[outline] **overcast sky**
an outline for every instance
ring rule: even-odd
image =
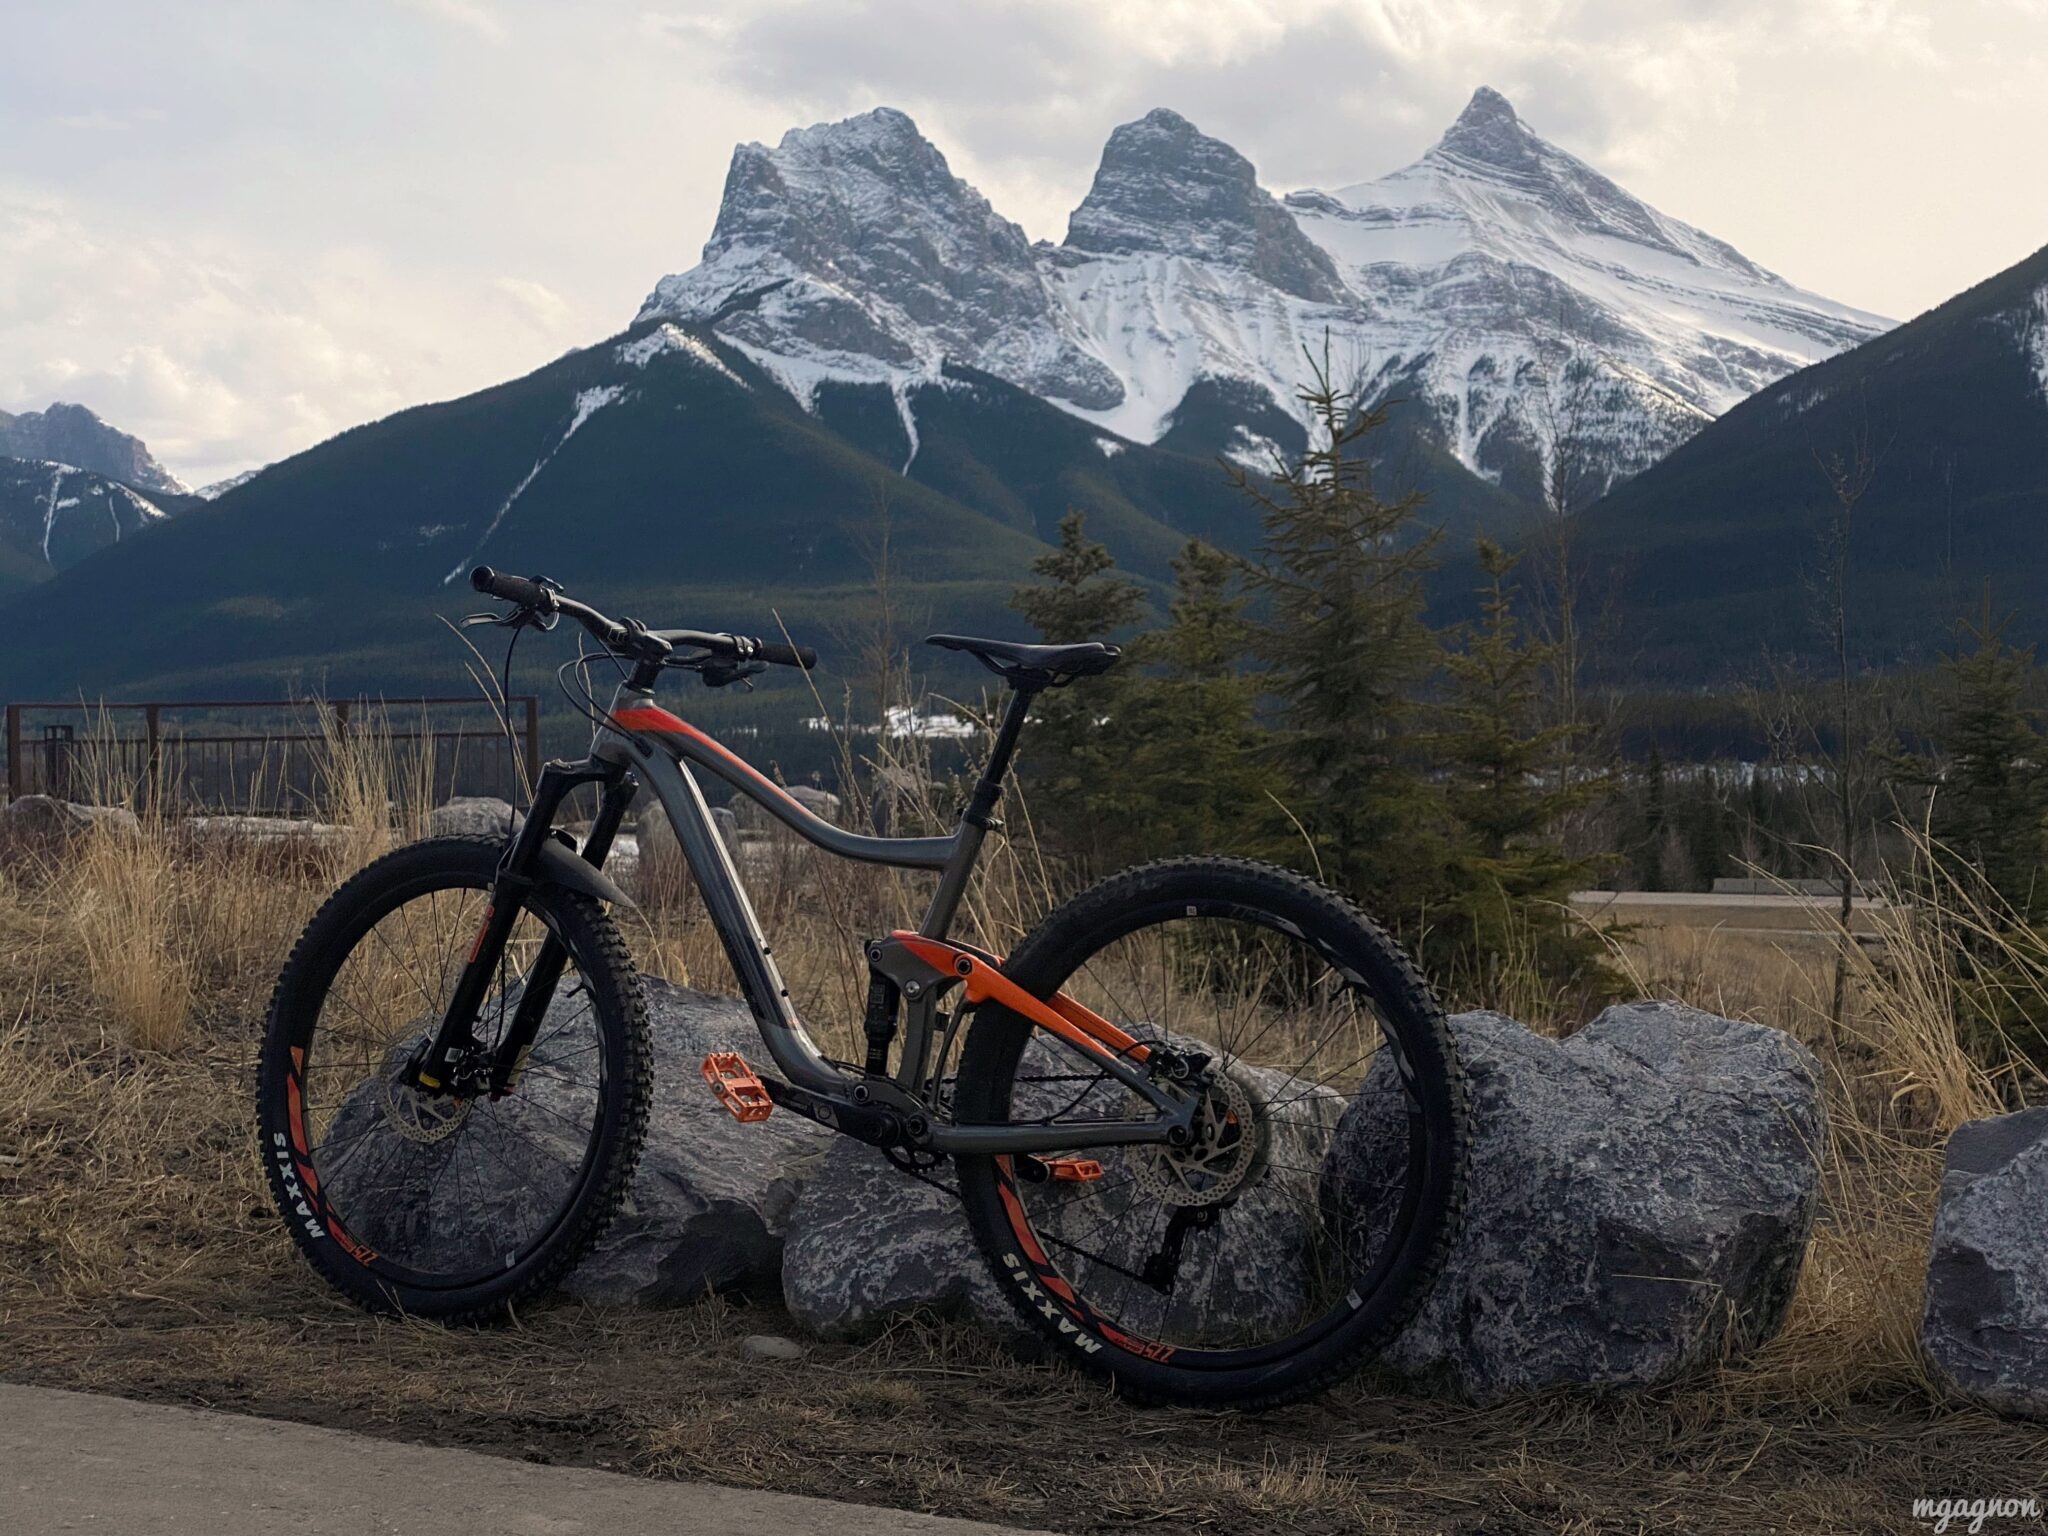
[[[1704,228],[1806,288],[1905,318],[2048,243],[2048,0],[742,0],[0,0],[0,410],[75,399],[146,439],[172,469],[195,484],[283,456],[360,421],[499,381],[621,328],[658,277],[697,261],[733,144],[886,103],[907,109],[962,173],[1035,237],[1060,238],[1109,129],[1157,105],[1170,105],[1252,157],[1269,187],[1338,186],[1386,173],[1424,152],[1480,83],[1502,89],[1532,126],[1668,213]]]

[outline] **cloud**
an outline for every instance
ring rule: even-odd
[[[422,401],[501,381],[591,337],[575,309],[542,283],[513,276],[472,284],[445,275],[402,270],[373,249],[342,247],[301,255],[212,238],[137,237],[50,196],[0,191],[0,409],[40,408],[58,397],[85,403],[123,430],[138,433],[173,471],[196,484],[295,452],[358,423]]]
[[[1036,233],[1057,235],[1086,172],[1047,173],[1091,157],[1112,125],[1169,104],[1253,157],[1267,180],[1281,187],[1342,184],[1385,173],[1425,150],[1479,84],[1502,88],[1545,134],[1623,175],[1662,162],[1742,99],[1756,61],[1810,50],[1926,64],[1934,54],[1928,16],[1905,0],[1706,0],[1646,7],[1637,0],[1090,0],[1017,0],[1001,5],[964,5],[955,0],[716,0],[661,13],[657,32],[686,41],[737,87],[824,117],[885,101],[909,109],[948,152],[1000,183],[1017,170],[1049,200],[1025,209],[997,200]]]
[[[102,0],[98,5],[16,6],[0,58],[0,409],[75,397],[149,440],[173,470],[196,482],[274,458],[386,411],[496,383],[619,327],[662,273],[686,269],[711,226],[731,145],[885,103],[908,109],[961,174],[1034,235],[1060,239],[1111,128],[1170,105],[1252,157],[1269,187],[1340,186],[1390,171],[1423,153],[1481,83],[1503,90],[1536,129],[1649,199],[1802,284],[1881,312],[1908,314],[2029,253],[2047,237],[2038,200],[2015,190],[2014,156],[2039,139],[2039,103],[2048,93],[2048,0],[1320,0],[581,0],[391,0],[378,6],[210,6],[198,0]]]
[[[100,108],[81,113],[61,114],[51,120],[61,129],[94,133],[126,132],[138,126],[163,122],[168,114],[160,109],[148,107],[133,107],[119,110]]]
[[[494,9],[483,0],[397,0],[398,5],[425,13],[481,36],[494,43],[504,43],[508,35],[506,27]]]
[[[493,280],[490,288],[507,300],[520,317],[535,328],[551,335],[557,334],[573,315],[572,306],[545,284],[532,279],[512,276],[501,276]]]

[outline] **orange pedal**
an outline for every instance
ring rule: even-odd
[[[775,1107],[763,1082],[752,1070],[741,1055],[735,1052],[718,1052],[707,1055],[702,1064],[702,1075],[727,1110],[741,1123],[755,1123],[767,1119]]]
[[[1104,1170],[1099,1161],[1091,1159],[1072,1157],[1042,1159],[1052,1180],[1063,1182],[1089,1182],[1102,1179]]]

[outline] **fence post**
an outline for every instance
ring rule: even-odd
[[[154,814],[160,810],[161,780],[161,760],[160,703],[147,703],[145,707],[145,724],[147,744],[147,754],[145,776],[145,809]]]
[[[8,798],[10,802],[25,793],[25,770],[23,760],[21,724],[21,704],[9,703],[5,710],[5,733],[8,764]]]
[[[532,785],[537,782],[540,770],[539,737],[539,700],[537,695],[528,695],[524,702],[525,714],[524,739],[528,786],[530,791]]]

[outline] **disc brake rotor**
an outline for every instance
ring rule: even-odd
[[[380,1107],[387,1122],[402,1139],[419,1144],[435,1144],[454,1134],[468,1117],[474,1101],[471,1097],[456,1098],[450,1095],[430,1095],[403,1082],[398,1074],[387,1072],[381,1080]]]
[[[1173,1207],[1213,1207],[1233,1198],[1249,1184],[1265,1165],[1266,1133],[1263,1106],[1250,1086],[1226,1069],[1213,1070],[1191,1128],[1195,1137],[1188,1147],[1161,1147],[1150,1153],[1139,1153],[1135,1182],[1143,1193]]]

